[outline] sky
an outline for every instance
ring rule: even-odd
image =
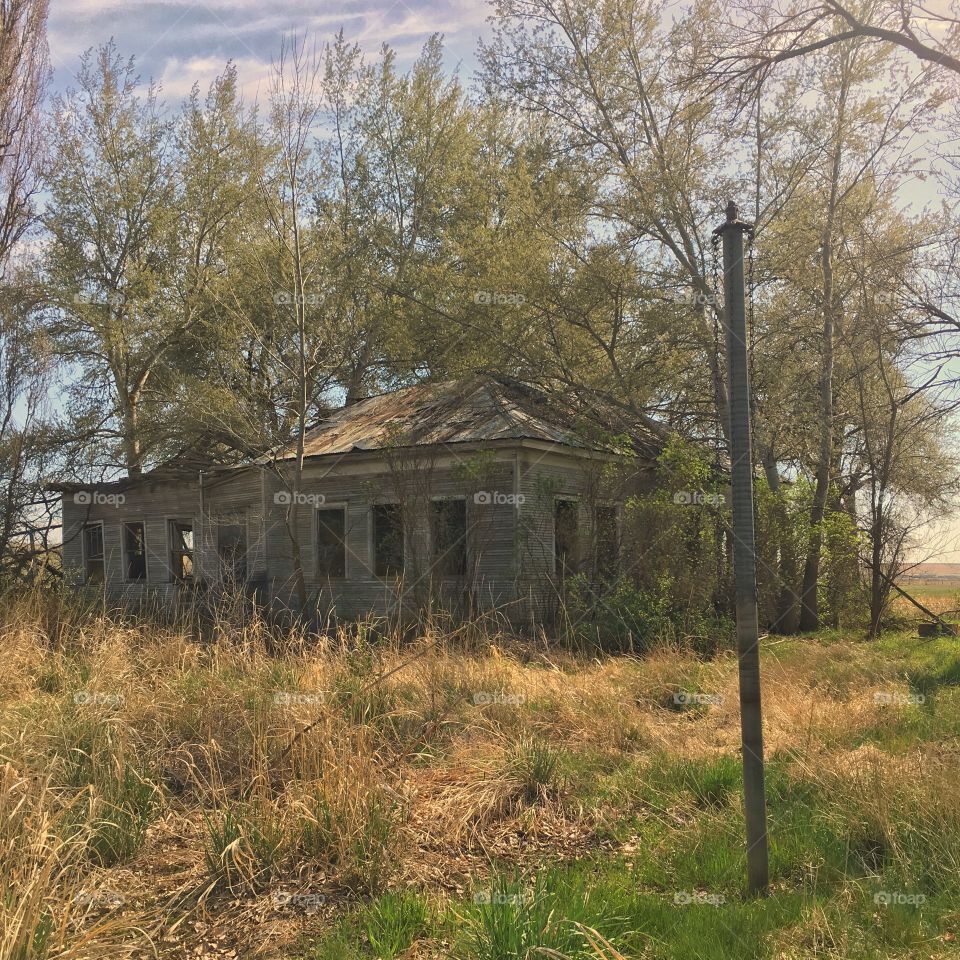
[[[375,54],[384,42],[394,48],[402,65],[412,63],[426,39],[435,32],[444,35],[448,68],[461,66],[466,80],[473,73],[478,35],[487,34],[489,8],[485,0],[348,0],[335,4],[294,0],[51,0],[48,28],[55,89],[62,90],[71,84],[83,52],[114,37],[121,55],[135,57],[141,77],[160,81],[167,97],[175,102],[186,97],[195,81],[204,90],[230,59],[236,64],[246,97],[252,99],[266,91],[271,62],[278,52],[283,38],[292,34],[314,36],[322,45],[341,29],[368,54]]]
[[[272,59],[277,55],[284,37],[308,35],[323,44],[343,28],[347,39],[356,42],[366,54],[375,55],[385,42],[396,51],[401,66],[410,65],[431,33],[443,34],[448,69],[460,69],[462,79],[469,82],[476,65],[477,38],[490,36],[490,8],[486,0],[346,0],[337,4],[296,0],[51,0],[48,30],[55,91],[62,91],[72,84],[83,51],[114,38],[121,56],[134,56],[142,79],[158,80],[167,99],[175,103],[185,98],[196,81],[203,92],[230,59],[236,64],[246,100],[253,101],[266,95]],[[925,538],[927,545],[915,558],[960,563],[960,521],[954,519],[936,526]],[[921,205],[931,198],[918,196]]]

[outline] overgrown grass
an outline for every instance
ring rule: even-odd
[[[445,955],[464,960],[542,956],[678,958],[937,957],[951,954],[960,900],[960,806],[955,787],[955,738],[960,736],[960,647],[948,637],[924,642],[903,633],[870,645],[835,634],[776,641],[763,646],[772,889],[770,897],[754,901],[745,892],[735,658],[721,653],[705,661],[679,648],[654,648],[643,657],[584,658],[477,628],[465,643],[430,628],[413,640],[379,627],[315,638],[282,637],[264,624],[218,625],[216,643],[199,644],[179,626],[151,625],[26,599],[0,606],[0,643],[6,668],[0,680],[0,896],[4,905],[0,960],[122,956],[155,944],[161,956],[203,951],[211,938],[226,936],[238,954],[323,960]]]

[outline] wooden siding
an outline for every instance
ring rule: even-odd
[[[510,604],[514,593],[514,512],[507,504],[487,504],[475,494],[487,492],[484,485],[512,490],[513,455],[485,464],[482,481],[471,475],[470,463],[450,456],[386,465],[382,460],[355,464],[344,458],[332,466],[316,461],[306,463],[299,504],[290,509],[284,501],[284,488],[275,477],[269,477],[267,497],[267,544],[271,593],[291,601],[295,582],[293,554],[285,517],[289,508],[300,545],[305,584],[314,604],[339,616],[386,615],[397,611],[401,593],[412,603],[422,603],[431,597],[470,592],[476,606],[487,608]],[[438,583],[432,568],[429,503],[432,498],[459,497],[466,499],[468,576],[461,582]],[[374,572],[372,514],[374,503],[401,503],[405,517],[405,567],[403,579],[378,577]],[[321,578],[317,562],[317,508],[339,507],[345,510],[346,576],[329,582]]]
[[[75,583],[84,580],[80,530],[85,521],[103,522],[107,595],[117,601],[173,602],[184,589],[173,579],[170,562],[169,522],[176,518],[194,523],[196,577],[213,588],[223,580],[216,535],[220,522],[243,523],[247,531],[247,575],[261,597],[283,605],[294,604],[296,579],[288,517],[299,544],[309,606],[341,618],[390,615],[404,605],[421,607],[430,602],[464,611],[496,608],[517,621],[547,621],[555,611],[553,504],[558,496],[584,498],[605,460],[545,444],[539,448],[522,445],[477,452],[405,453],[403,462],[382,456],[348,455],[310,460],[306,463],[298,504],[290,505],[285,485],[268,469],[247,468],[199,483],[168,481],[134,485],[123,492],[121,503],[76,504],[72,494],[64,495],[64,567]],[[434,574],[429,501],[441,498],[463,498],[466,503],[468,576],[440,578]],[[374,503],[401,502],[406,513],[404,578],[383,578],[373,572],[371,512]],[[344,578],[326,581],[318,566],[317,509],[332,507],[345,510],[346,569]],[[148,578],[142,583],[124,583],[121,543],[124,522],[145,522]],[[584,502],[579,523],[589,522]]]
[[[102,523],[103,529],[106,595],[114,601],[166,604],[176,598],[181,588],[173,578],[170,562],[169,522],[174,519],[194,522],[195,530],[200,516],[199,488],[196,483],[168,481],[134,487],[118,493],[66,494],[63,501],[64,569],[70,581],[76,584],[84,583],[85,573],[82,543],[82,528],[89,523]],[[130,582],[125,579],[122,545],[124,523],[144,522],[147,569],[147,580]]]

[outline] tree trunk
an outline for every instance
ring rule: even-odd
[[[307,606],[306,586],[302,560],[302,554],[296,524],[298,512],[297,500],[299,493],[299,484],[295,484],[295,489],[285,514],[285,527],[291,546],[291,554],[294,578],[294,585],[299,613],[303,613]]]
[[[131,397],[125,396],[123,403],[122,411],[123,427],[123,445],[126,471],[129,477],[136,477],[142,475],[143,465],[143,452],[140,444],[138,410],[136,402]]]
[[[822,293],[823,297],[822,310],[823,317],[821,353],[821,373],[819,387],[820,411],[820,445],[813,500],[810,513],[810,529],[801,590],[799,628],[802,632],[819,628],[818,587],[822,541],[821,525],[829,496],[831,466],[833,458],[833,380],[835,319],[832,229],[835,201],[832,196],[828,218],[821,245]],[[838,178],[839,153],[838,149],[835,165],[834,186]]]
[[[789,529],[789,519],[786,503],[783,497],[780,479],[772,452],[768,451],[762,460],[767,481],[775,502],[774,519],[777,535],[777,564],[776,575],[779,582],[779,589],[773,618],[770,625],[770,631],[775,634],[786,635],[794,633],[797,627],[797,605],[798,597],[795,586],[797,579],[797,558],[792,533]]]
[[[838,98],[829,194],[821,240],[822,317],[821,372],[819,385],[820,413],[819,433],[820,445],[813,501],[810,514],[810,530],[801,591],[799,630],[806,631],[817,629],[820,623],[817,591],[819,578],[822,541],[821,526],[829,495],[834,435],[833,384],[835,313],[836,309],[833,266],[833,236],[839,202],[847,99],[850,84],[849,61],[845,61]]]
[[[872,547],[871,552],[871,582],[869,639],[874,639],[879,636],[882,617],[888,591],[882,575],[883,533],[883,525],[882,512],[878,510],[875,514],[871,530]]]

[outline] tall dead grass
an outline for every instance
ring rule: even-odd
[[[685,761],[736,755],[738,735],[735,658],[723,655],[706,662],[681,649],[661,648],[642,658],[582,658],[490,631],[426,628],[415,638],[370,623],[313,637],[298,629],[284,634],[262,621],[215,620],[199,640],[195,622],[154,622],[30,594],[0,601],[0,842],[3,913],[0,960],[121,955],[133,945],[161,941],[173,915],[217,909],[218,898],[261,898],[280,882],[319,891],[331,899],[373,894],[399,882],[456,884],[463,857],[477,870],[492,856],[519,856],[519,842],[566,856],[565,844],[589,844],[594,826],[624,811],[587,809],[570,785],[585,757],[609,770],[628,759],[637,781],[666,754]],[[938,836],[960,837],[960,817],[947,769],[918,754],[913,768],[879,750],[873,759],[849,746],[858,731],[882,727],[889,717],[870,694],[903,681],[861,664],[855,651],[811,645],[801,658],[765,657],[767,743],[844,810],[856,813],[904,865],[923,854],[940,876],[960,866],[956,839],[936,847]],[[133,865],[136,873],[118,901],[106,880]]]

